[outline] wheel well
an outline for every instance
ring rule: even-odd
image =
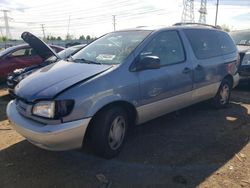
[[[131,103],[124,101],[117,101],[110,103],[104,106],[95,113],[90,122],[88,127],[87,128],[86,133],[84,137],[83,143],[84,145],[85,140],[88,140],[90,129],[91,131],[91,126],[92,126],[95,119],[98,115],[99,114],[106,110],[115,106],[119,106],[124,108],[126,111],[128,115],[129,121],[129,126],[134,125],[137,117],[137,112],[135,108]]]
[[[232,88],[233,86],[233,76],[232,75],[228,75],[224,77],[224,80],[228,80],[230,83]]]

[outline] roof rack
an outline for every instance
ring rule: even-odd
[[[179,22],[181,23],[176,23],[172,26],[177,26],[192,25],[198,25],[202,26],[211,27],[217,29],[221,29],[221,28],[218,24],[217,26],[206,24],[200,23],[186,22]]]

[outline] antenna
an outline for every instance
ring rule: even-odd
[[[183,9],[181,22],[190,22],[188,23],[192,22],[191,23],[195,22],[194,19],[194,0],[183,0],[183,7],[184,5]]]
[[[207,6],[207,0],[201,0],[201,5],[199,11],[200,14],[199,23],[204,23],[205,25],[206,21],[206,17],[207,11],[206,4]]]

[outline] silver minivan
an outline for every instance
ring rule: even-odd
[[[110,158],[119,153],[126,139],[129,127],[146,122],[167,113],[183,108],[201,101],[211,99],[212,104],[218,109],[228,105],[232,88],[238,84],[239,78],[237,71],[239,60],[238,53],[234,43],[228,34],[218,29],[209,26],[199,25],[179,25],[156,29],[146,28],[139,28],[108,33],[91,43],[67,60],[47,66],[30,75],[19,83],[14,90],[16,99],[8,103],[7,114],[14,128],[29,141],[37,146],[50,150],[68,150],[82,147],[87,138],[91,144],[94,151],[100,156]]]

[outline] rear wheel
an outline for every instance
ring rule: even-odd
[[[111,158],[118,154],[120,152],[123,145],[126,139],[128,124],[128,117],[126,112],[123,108],[113,106],[115,107],[110,107],[102,111],[98,114],[97,115],[93,121],[93,124],[91,125],[90,132],[91,144],[92,148],[95,152],[98,155],[105,158]]]
[[[224,108],[228,106],[230,99],[232,87],[232,85],[228,80],[224,79],[224,81],[223,79],[216,95],[213,99],[213,105],[217,108]]]

